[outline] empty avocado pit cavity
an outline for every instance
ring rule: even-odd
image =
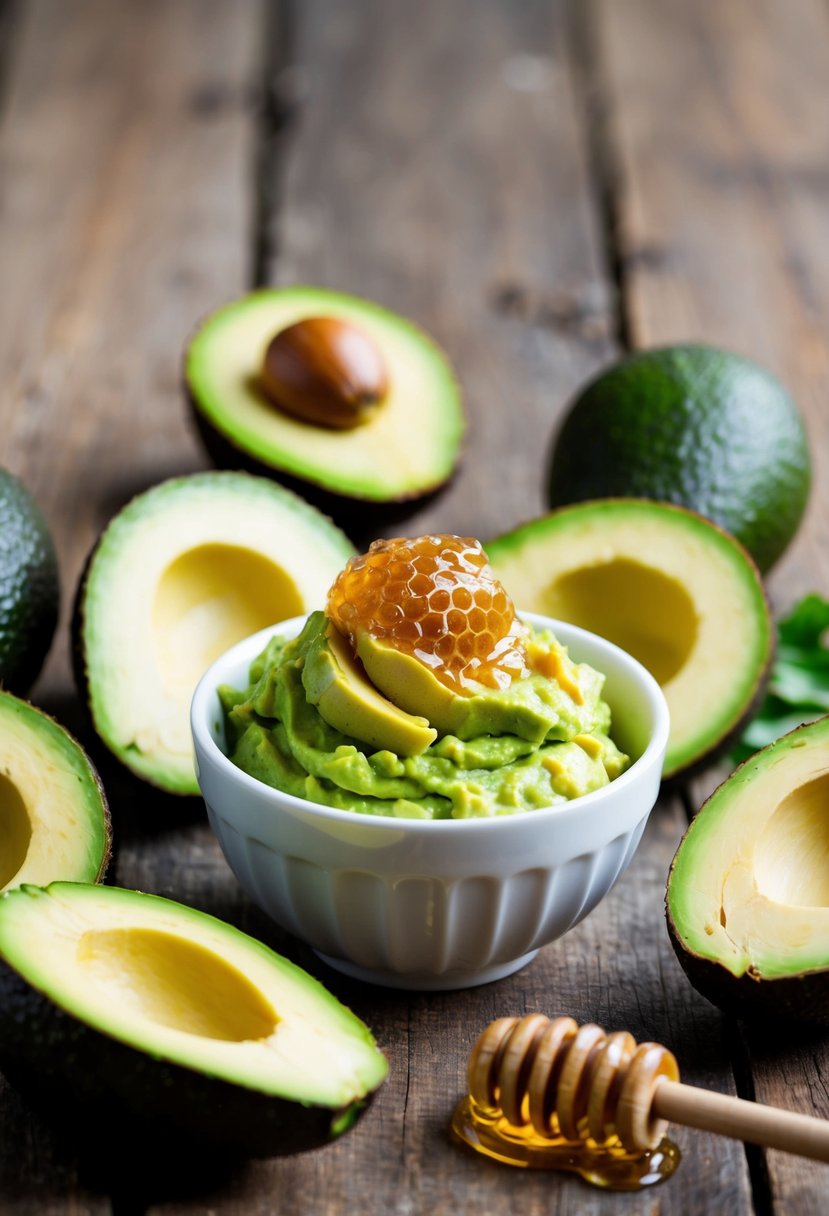
[[[44,888],[25,884],[0,899],[0,1067],[39,1102],[46,1113],[74,1124],[82,1113],[86,1125],[105,1136],[115,1128],[119,1137],[188,1145],[214,1145],[250,1155],[278,1155],[319,1147],[353,1126],[388,1073],[388,1065],[367,1027],[309,974],[230,925],[173,901],[117,888],[58,882]]]
[[[291,492],[267,480],[240,473],[211,473],[173,479],[137,497],[111,521],[92,554],[78,595],[75,625],[78,680],[88,700],[95,729],[114,755],[136,775],[172,793],[198,794],[188,716],[190,703],[197,681],[220,654],[243,638],[282,619],[303,613],[323,602],[330,582],[353,550],[345,535],[325,516]]]
[[[493,567],[522,610],[541,612],[586,628],[613,641],[642,662],[660,682],[669,707],[671,727],[663,774],[670,776],[698,765],[724,750],[751,713],[763,692],[774,644],[774,630],[759,573],[745,550],[729,535],[691,511],[664,503],[635,499],[608,499],[565,507],[491,541],[486,547]]]
[[[242,547],[214,543],[201,545],[176,557],[162,574],[157,588],[153,610],[153,628],[156,660],[166,692],[172,696],[188,696],[210,664],[234,643],[276,621],[298,615],[304,608],[303,599],[293,578],[269,557]]]
[[[212,950],[168,932],[139,928],[87,930],[78,941],[77,956],[82,971],[99,990],[104,1001],[117,1001],[124,1010],[139,1018],[188,1034],[232,1042],[265,1040],[274,1032],[278,1019],[271,1005],[244,974]]]
[[[680,581],[646,562],[618,556],[611,560],[565,572],[553,580],[543,597],[546,611],[551,617],[577,622],[584,627],[611,640],[643,663],[661,684],[666,684],[680,672],[692,653],[697,639],[699,622],[692,597]]]
[[[0,892],[25,882],[46,883],[60,879],[94,882],[103,876],[109,856],[110,842],[109,810],[97,773],[77,741],[58,723],[34,707],[6,692],[0,692]]]
[[[27,856],[32,836],[32,827],[25,802],[14,782],[7,776],[0,773],[0,891],[11,885],[15,877],[22,868]]]
[[[769,900],[797,907],[829,908],[829,816],[825,813],[829,802],[829,772],[813,779],[794,789],[783,798],[758,837],[754,855],[754,873],[758,891]]]
[[[715,1003],[740,1012],[771,1008],[795,1019],[825,1024],[829,1018],[829,825],[825,811],[829,788],[829,717],[787,734],[748,760],[722,784],[700,810],[682,840],[669,874],[666,904],[669,930],[677,953],[692,983]]]

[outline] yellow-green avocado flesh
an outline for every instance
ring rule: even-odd
[[[421,754],[437,738],[437,731],[431,728],[427,719],[407,712],[384,697],[366,676],[352,654],[347,640],[330,624],[319,631],[305,653],[302,671],[302,682],[310,703],[316,706],[327,723],[344,734],[358,739],[376,750],[388,750],[404,756]]]
[[[478,726],[488,721],[489,729],[465,739],[443,733],[420,754],[404,755],[374,746],[331,727],[307,694],[305,672],[327,631],[328,622],[323,612],[312,613],[300,635],[291,642],[276,635],[251,667],[248,689],[218,689],[225,712],[226,749],[232,761],[255,778],[298,797],[340,809],[395,817],[460,818],[509,814],[554,805],[600,788],[624,769],[627,761],[609,737],[611,711],[601,697],[603,677],[585,664],[571,665],[580,676],[578,689],[564,687],[554,680],[535,676],[524,680],[525,712],[516,714],[510,705],[520,697],[519,691],[484,690],[475,697]],[[495,724],[503,721],[533,724],[523,737],[514,731],[499,733]],[[553,651],[559,645],[550,634],[538,634],[535,644]],[[540,739],[538,722],[544,720]]]
[[[494,571],[522,608],[576,624],[611,640],[639,660],[659,681],[668,703],[671,725],[663,775],[671,776],[699,764],[726,747],[758,702],[766,681],[774,645],[774,630],[761,579],[750,557],[738,542],[713,524],[685,508],[636,499],[608,499],[562,508],[489,542],[486,547]]]
[[[0,691],[0,891],[25,883],[45,884],[60,879],[93,883],[103,876],[110,854],[110,820],[106,798],[96,770],[78,743],[63,727],[40,710],[6,692]]]
[[[465,424],[458,387],[452,370],[440,347],[408,320],[367,300],[318,287],[298,286],[257,291],[220,309],[206,320],[188,346],[185,371],[190,400],[199,420],[234,448],[274,475],[285,474],[349,499],[388,502],[422,496],[447,481],[457,460]],[[376,346],[386,366],[390,388],[387,397],[368,422],[347,432],[307,423],[280,411],[264,394],[258,382],[266,348],[273,337],[284,328],[311,317],[326,317],[353,322]]]
[[[43,1091],[62,1090],[73,1102],[91,1101],[109,1122],[132,1116],[182,1135],[235,1148],[254,1155],[291,1152],[325,1143],[352,1125],[386,1075],[388,1065],[367,1027],[311,976],[249,936],[216,919],[166,899],[114,888],[55,882],[46,889],[26,885],[0,898],[0,1050],[3,1062]]]
[[[209,472],[166,481],[134,499],[109,524],[91,556],[78,596],[75,626],[79,684],[86,694],[96,731],[116,757],[137,776],[172,793],[198,794],[188,714],[197,681],[216,658],[238,641],[278,621],[306,612],[324,602],[329,586],[354,549],[344,534],[326,517],[296,495],[266,479],[235,472]]]
[[[801,1020],[829,1023],[829,800],[829,716],[787,734],[746,761],[709,798],[690,825],[675,856],[667,884],[666,911],[671,938],[684,969],[696,987],[718,1005],[744,1013],[767,1009]]]

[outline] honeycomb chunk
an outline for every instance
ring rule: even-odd
[[[426,664],[440,681],[457,692],[468,692],[476,684],[502,689],[527,672],[525,644],[526,630],[516,615],[512,601],[493,572],[478,540],[445,534],[374,541],[367,552],[350,560],[329,591],[327,611],[336,628],[354,644],[363,631]]]

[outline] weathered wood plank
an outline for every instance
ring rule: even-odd
[[[574,41],[565,4],[383,4],[366,2],[342,6],[311,2],[296,8],[298,52],[286,79],[303,99],[282,142],[272,229],[271,279],[313,281],[369,295],[416,318],[451,350],[467,393],[472,426],[465,465],[446,495],[414,514],[404,527],[492,534],[542,510],[543,452],[560,408],[575,385],[613,353],[612,295],[602,265],[603,243],[586,161],[586,120]],[[620,1200],[565,1177],[509,1170],[468,1155],[448,1142],[446,1129],[455,1101],[463,1093],[465,1060],[478,1032],[496,1015],[533,1009],[567,1012],[674,1044],[690,1077],[728,1087],[729,1072],[716,1014],[688,993],[663,931],[662,900],[667,865],[685,821],[677,805],[663,805],[631,870],[613,894],[585,923],[518,976],[475,991],[410,997],[367,990],[303,960],[369,1021],[392,1059],[392,1076],[363,1124],[338,1145],[307,1157],[253,1164],[212,1195],[212,1207],[236,1202],[249,1213],[341,1213],[364,1206],[388,1213],[493,1211],[611,1213]],[[709,1137],[681,1134],[686,1156],[681,1184],[624,1199],[631,1212],[688,1212],[688,1195],[705,1196],[708,1212],[748,1211],[748,1182],[742,1151],[715,1146]],[[151,1209],[166,1216],[189,1209],[160,1198]],[[245,904],[230,903],[231,918],[246,914]],[[171,887],[180,891],[183,875],[171,873]]]
[[[767,2],[730,4],[599,0],[593,7],[616,200],[625,307],[633,340],[640,347],[693,338],[737,350],[766,365],[786,382],[805,415],[816,469],[812,497],[803,530],[770,581],[779,609],[807,590],[829,591],[829,557],[823,524],[829,504],[829,449],[825,403],[829,382],[829,349],[824,321],[829,293],[829,261],[823,236],[827,208],[829,128],[824,121],[829,73],[829,12],[823,3],[800,0],[784,9]],[[772,1044],[746,1032],[757,1099],[829,1116],[825,1082],[829,1059],[825,1044],[788,1045],[785,1027],[778,1027]],[[770,1152],[767,1159],[775,1210],[800,1213],[823,1212],[829,1176],[827,1168]],[[710,781],[693,794],[698,804]]]
[[[64,608],[57,644],[35,698],[76,729],[81,726],[67,662],[67,624],[74,581],[99,529],[133,493],[169,475],[202,466],[205,461],[186,424],[179,384],[182,343],[199,316],[246,288],[252,243],[253,98],[259,82],[264,3],[184,0],[162,5],[106,0],[35,0],[20,7],[0,126],[0,263],[4,270],[0,331],[0,460],[22,478],[42,504],[54,534],[62,566]],[[0,1207],[16,1213],[109,1212],[104,1167],[94,1148],[81,1168],[66,1145],[52,1139],[5,1088],[0,1095]],[[117,834],[129,855],[132,810],[158,806],[152,793],[107,780]],[[151,838],[140,842],[147,888],[154,889]],[[182,855],[195,858],[199,842],[181,838]],[[138,1211],[130,1196],[118,1195],[123,1211]]]

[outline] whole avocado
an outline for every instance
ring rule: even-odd
[[[24,695],[37,678],[51,644],[58,619],[59,599],[58,567],[54,546],[43,514],[29,491],[7,470],[0,468],[0,685],[18,695]]]
[[[596,498],[638,497],[664,501],[691,508],[736,536],[765,572],[777,561],[795,534],[804,511],[810,486],[810,461],[806,433],[795,404],[779,382],[751,360],[701,344],[687,344],[640,352],[616,363],[586,386],[573,403],[554,444],[549,481],[549,501],[555,507]]]

